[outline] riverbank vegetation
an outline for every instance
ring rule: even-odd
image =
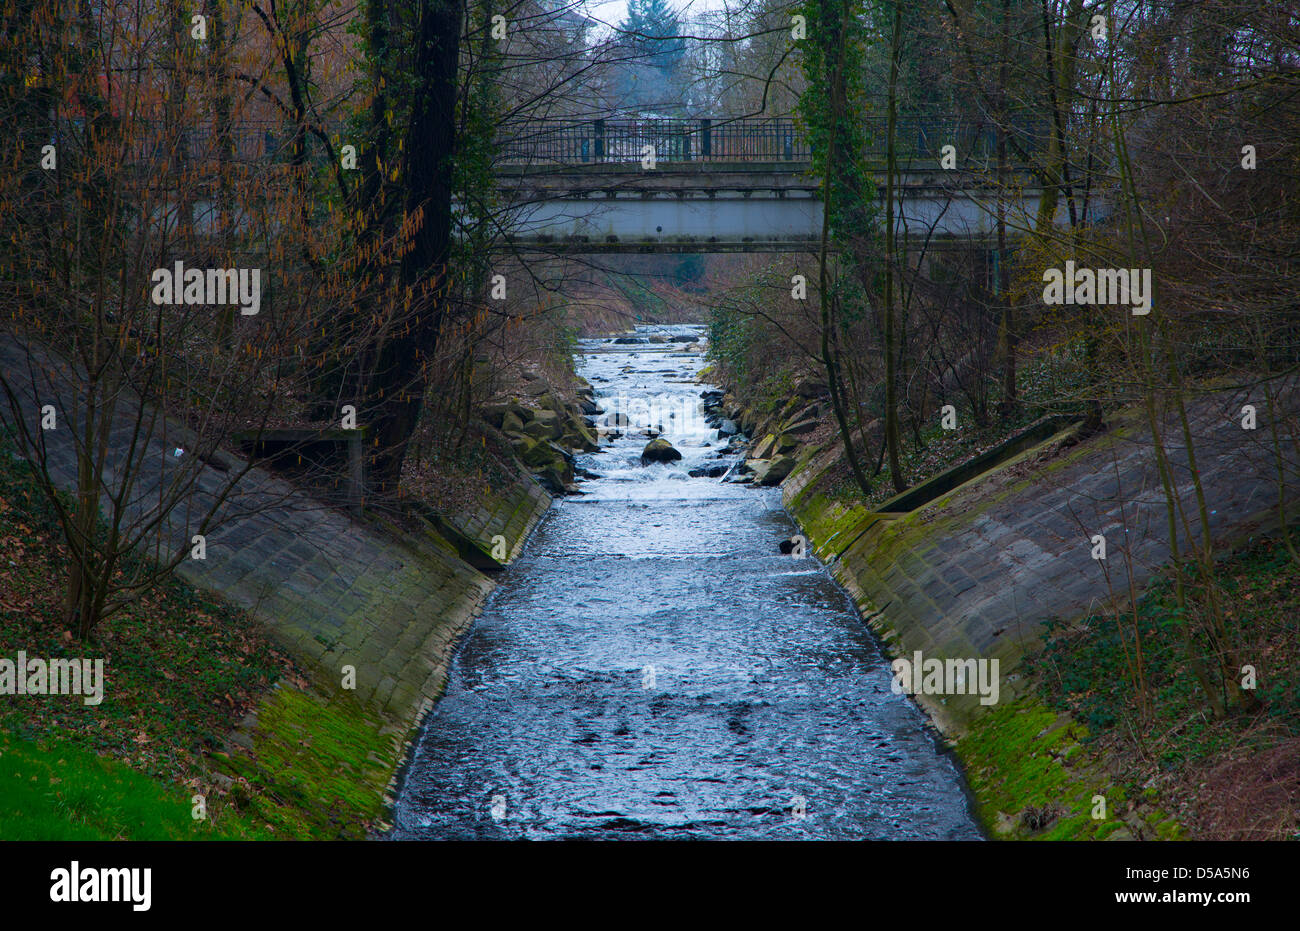
[[[0,631],[0,658],[15,662],[19,651],[33,658],[103,660],[102,701],[88,706],[79,695],[7,695],[0,711],[0,824],[7,839],[245,839],[361,837],[384,816],[383,793],[396,764],[397,748],[384,720],[354,702],[319,698],[297,663],[269,640],[266,630],[245,612],[199,592],[176,577],[150,591],[87,644],[60,632],[61,593],[49,584],[67,558],[56,518],[30,468],[5,444],[0,449]]]
[[[1223,559],[1212,579],[1190,578],[1199,591],[1183,603],[1199,614],[1211,610],[1209,585],[1224,605],[1235,649],[1257,660],[1250,665],[1259,682],[1259,712],[1249,716],[1217,717],[1207,710],[1180,627],[1179,603],[1170,578],[1158,580],[1141,598],[1133,614],[1104,613],[1050,626],[1043,650],[1032,658],[1031,667],[1053,705],[1070,711],[1109,758],[1120,762],[1122,776],[1161,795],[1196,837],[1218,840],[1295,840],[1300,832],[1300,656],[1296,647],[1300,642],[1300,569],[1282,538],[1267,537],[1249,542]],[[1208,626],[1199,627],[1197,638],[1208,641]],[[1146,691],[1150,699],[1135,703],[1134,693]],[[1198,648],[1208,655],[1213,646],[1203,641]]]

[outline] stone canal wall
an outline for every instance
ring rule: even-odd
[[[222,504],[220,522],[206,534],[204,559],[183,559],[177,570],[186,582],[251,612],[312,679],[309,700],[321,708],[336,702],[351,709],[348,741],[362,742],[366,733],[391,734],[393,748],[365,780],[378,792],[391,785],[420,720],[444,689],[453,648],[494,586],[490,573],[513,560],[554,499],[535,477],[519,466],[460,514],[440,516],[415,504],[397,521],[372,508],[359,519],[314,497],[308,489],[264,468],[250,468]],[[171,423],[152,432],[143,449],[130,447],[131,425],[137,407],[121,400],[105,467],[105,482],[112,488],[126,456],[134,456],[139,489],[127,504],[133,518],[146,517],[154,502],[148,490],[164,485],[179,461],[196,470],[189,497],[160,523],[156,532],[167,550],[189,545],[198,518],[247,464],[229,451],[215,450],[196,461],[184,427]],[[13,378],[34,417],[42,405],[56,400],[61,411],[75,412],[79,381],[68,368],[36,348],[9,338],[0,340],[0,363],[9,373],[21,373],[34,364],[47,374],[45,379]],[[264,711],[282,699],[277,688],[228,736],[227,751],[255,755],[267,744],[293,743],[299,739],[258,722]],[[77,460],[73,429],[55,429],[43,436],[51,478],[66,489],[76,488]]]
[[[520,471],[467,512],[445,520],[446,536],[430,523],[407,519],[404,529],[371,513],[359,520],[318,500],[305,489],[260,467],[244,475],[222,506],[220,523],[206,535],[206,557],[181,561],[179,572],[187,582],[250,611],[313,676],[326,695],[340,688],[343,666],[355,668],[355,697],[401,727],[412,727],[443,688],[451,647],[493,585],[489,577],[460,556],[467,542],[488,554],[498,533],[506,539],[504,563],[515,557],[552,499],[530,474]],[[142,515],[155,504],[146,489],[168,481],[176,451],[193,458],[183,426],[152,431],[143,450],[131,450],[129,431],[135,408],[124,400],[118,415],[123,438],[109,444],[106,481],[112,484],[122,456],[136,456],[139,488],[128,507]],[[220,449],[204,458],[192,485],[192,502],[175,510],[157,531],[172,547],[189,541],[196,519],[244,463]],[[77,463],[73,430],[55,430],[44,436],[46,458],[52,477],[66,488],[75,488]],[[63,410],[74,411],[77,382],[67,369],[32,348],[52,373],[39,399],[33,394],[27,407],[36,412],[58,392]],[[13,373],[30,364],[23,345],[8,339],[0,341],[0,363]]]
[[[807,456],[783,486],[783,502],[896,656],[998,657],[1008,688],[1015,692],[1020,657],[1037,642],[1047,618],[1072,620],[1125,599],[1130,571],[1137,590],[1171,558],[1165,504],[1149,433],[1140,412],[1129,411],[1113,419],[1107,433],[1077,443],[1071,426],[957,487],[911,509],[901,511],[888,501],[875,512],[842,505],[819,490],[818,476],[831,465],[827,457]],[[1240,398],[1213,394],[1196,402],[1191,411],[1197,464],[1208,502],[1212,532],[1220,542],[1232,542],[1270,526],[1276,517],[1278,488],[1275,462],[1262,434],[1243,431],[1239,422]],[[918,697],[943,732],[956,735],[981,709],[977,696]],[[1164,439],[1185,503],[1194,500],[1188,457],[1178,430],[1166,429]],[[1107,538],[1107,560],[1091,558],[1095,534]],[[1179,548],[1186,553],[1191,545],[1183,525]]]
[[[1053,837],[1172,837],[1180,829],[1148,800],[1127,800],[1120,816],[1101,823],[1087,815],[1095,795],[1124,798],[1111,779],[1109,763],[1083,744],[1084,730],[1070,718],[1047,708],[1023,676],[1022,659],[1039,645],[1047,618],[1070,621],[1127,603],[1130,571],[1136,591],[1170,559],[1164,498],[1146,419],[1139,410],[1114,416],[1106,433],[1079,442],[1070,426],[981,473],[936,486],[949,489],[921,502],[913,491],[870,511],[827,480],[842,454],[838,443],[812,445],[787,453],[797,460],[782,483],[784,505],[880,638],[890,658],[999,659],[1002,686],[996,708],[981,704],[978,694],[915,696],[965,766],[984,825],[995,836],[1024,836],[1022,814],[1050,801],[1062,810]],[[1196,463],[1206,495],[1212,533],[1222,548],[1277,525],[1278,477],[1265,430],[1243,431],[1239,412],[1247,397],[1226,392],[1199,397],[1190,408]],[[1194,501],[1188,455],[1176,423],[1165,424],[1164,440],[1184,503]],[[1107,538],[1108,559],[1092,559],[1094,534]],[[1293,412],[1300,404],[1300,394],[1292,384],[1282,400]],[[1194,503],[1186,521],[1199,533]],[[1293,489],[1299,479],[1292,462],[1287,479]],[[1179,548],[1187,552],[1185,525]]]
[[[249,610],[267,625],[277,640],[317,675],[322,689],[338,690],[345,665],[355,670],[355,697],[400,725],[412,728],[442,691],[453,646],[494,584],[491,579],[459,556],[454,546],[430,528],[410,532],[372,518],[357,523],[336,510],[307,506],[298,491],[265,474],[252,473],[249,490],[283,493],[295,506],[253,512],[225,523],[208,538],[208,560],[183,562],[180,572],[188,582]],[[520,474],[510,485],[477,502],[477,511],[462,516],[464,533],[487,544],[500,533],[513,557],[550,503],[551,497],[527,475]]]

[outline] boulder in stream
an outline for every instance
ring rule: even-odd
[[[659,437],[648,442],[641,455],[641,460],[643,465],[654,463],[664,463],[682,460],[682,454],[666,440]]]

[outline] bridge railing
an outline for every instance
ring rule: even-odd
[[[662,119],[598,119],[587,121],[543,121],[528,124],[499,139],[501,160],[507,164],[552,164],[625,163],[640,162],[651,150],[656,161],[679,162],[708,161],[797,161],[809,158],[809,149],[790,120],[777,119],[732,121],[704,119]]]
[[[772,162],[809,160],[813,151],[797,124],[790,119],[701,119],[597,119],[586,121],[537,121],[513,130],[499,140],[501,162],[510,165],[621,163],[641,162],[652,146],[655,162]],[[995,155],[996,137],[994,126],[955,116],[899,116],[896,129],[898,158],[939,160],[946,145],[954,145],[959,164],[989,160]],[[867,137],[866,158],[883,160],[886,156],[887,120],[881,115],[863,119]],[[1041,150],[1047,136],[1032,120],[1018,120],[1011,131],[1023,151]]]
[[[792,120],[776,118],[598,119],[582,121],[541,120],[506,127],[497,140],[499,165],[571,165],[640,162],[652,146],[655,162],[808,162],[813,152],[800,127]],[[959,165],[992,160],[996,141],[994,127],[957,115],[899,115],[896,132],[899,160],[939,160],[945,145],[954,145]],[[199,166],[217,161],[219,142],[212,126],[198,126],[171,133],[150,125],[137,125],[132,128],[130,163],[157,163],[173,159]],[[233,162],[252,165],[289,161],[294,128],[287,123],[242,121],[231,128]],[[1032,153],[1046,146],[1046,127],[1024,118],[1013,125],[1013,160],[1017,149]],[[884,116],[869,116],[862,121],[867,138],[866,158],[883,162],[886,154],[887,122]],[[324,159],[324,148],[312,134],[306,134],[308,161],[314,164]],[[62,128],[75,134],[77,126]]]

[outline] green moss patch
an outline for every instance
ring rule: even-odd
[[[1010,704],[1002,705],[976,718],[955,746],[976,797],[979,817],[993,836],[1014,839],[1082,840],[1140,836],[1178,836],[1178,827],[1163,813],[1134,803],[1135,790],[1114,780],[1085,744],[1088,734],[1085,727],[1030,696]],[[1103,811],[1095,800],[1098,795],[1105,799],[1104,818],[1093,817]]]
[[[297,839],[359,839],[380,822],[385,813],[385,791],[392,774],[400,764],[398,742],[383,719],[343,693],[329,699],[288,687],[278,689],[258,710],[256,724],[246,736],[250,746],[230,754],[218,754],[213,767],[230,779],[229,795],[240,815],[266,829],[273,837]]]

